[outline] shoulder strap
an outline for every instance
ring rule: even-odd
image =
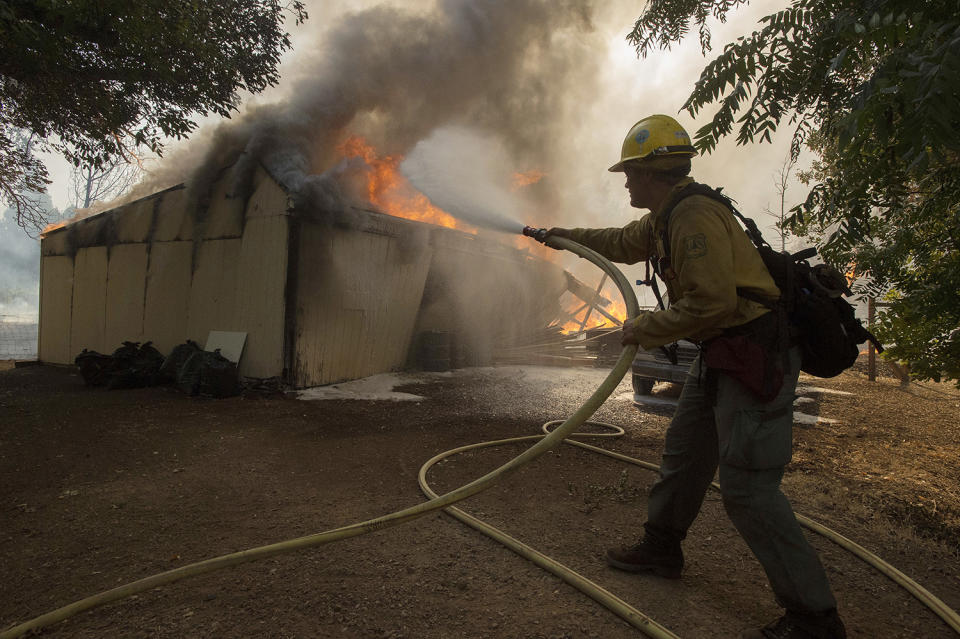
[[[753,220],[744,216],[735,206],[733,200],[722,193],[722,187],[715,189],[701,183],[693,182],[678,191],[668,202],[661,214],[663,220],[665,240],[669,240],[669,220],[673,210],[683,199],[695,195],[703,195],[721,203],[726,207],[744,224],[747,233],[751,240],[758,248],[769,245],[764,239],[759,229]],[[669,241],[664,241],[664,248],[669,258],[670,248]]]

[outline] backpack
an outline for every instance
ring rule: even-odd
[[[859,345],[869,340],[882,353],[883,347],[855,316],[855,308],[844,298],[852,295],[844,276],[834,268],[826,264],[811,265],[808,260],[816,255],[816,249],[812,247],[793,253],[775,251],[763,238],[754,221],[742,215],[733,204],[732,200],[716,189],[694,182],[681,189],[668,203],[664,210],[663,245],[669,261],[670,244],[668,234],[669,215],[681,200],[692,195],[704,195],[721,203],[743,222],[747,233],[760,255],[765,266],[781,293],[780,299],[771,299],[737,287],[738,296],[763,304],[780,316],[781,336],[794,335],[802,353],[801,370],[813,376],[825,378],[834,377],[853,365],[859,355]],[[656,264],[653,270],[659,274],[660,270]]]

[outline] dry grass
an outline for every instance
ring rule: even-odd
[[[943,542],[957,552],[960,535],[960,411],[960,391],[951,383],[915,382],[903,387],[898,379],[882,376],[872,383],[860,372],[852,370],[830,380],[807,378],[801,383],[847,392],[852,395],[820,394],[818,402],[819,416],[840,421],[835,424],[797,429],[794,461],[788,484],[798,495],[798,499],[829,511],[831,501],[850,505],[851,515],[859,525],[888,527],[891,520],[905,527],[920,538]],[[917,543],[910,538],[902,543]]]

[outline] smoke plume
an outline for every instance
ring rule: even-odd
[[[587,0],[441,0],[426,11],[384,5],[342,16],[326,30],[316,51],[299,53],[297,68],[285,76],[287,100],[248,108],[238,117],[193,141],[163,164],[131,197],[137,197],[184,180],[202,189],[223,167],[237,160],[235,175],[238,188],[247,183],[250,170],[259,162],[301,201],[324,210],[339,206],[349,195],[337,174],[345,169],[337,164],[335,148],[347,135],[362,135],[384,153],[405,154],[439,127],[464,126],[500,140],[515,171],[535,168],[551,176],[561,169],[553,160],[571,155],[562,131],[576,104],[593,93],[596,42],[592,42],[591,3]],[[449,149],[451,158],[470,156],[471,148]],[[301,33],[296,42],[308,40]],[[542,207],[555,205],[545,200]]]

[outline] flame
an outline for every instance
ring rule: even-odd
[[[398,155],[381,156],[365,139],[359,136],[350,136],[336,148],[345,157],[360,157],[369,168],[367,172],[367,195],[370,202],[390,215],[401,218],[424,222],[476,234],[475,228],[460,221],[431,203],[427,197],[415,189],[397,169],[404,158]]]
[[[847,272],[846,271],[845,275],[846,282],[848,287],[852,286],[856,280],[860,276],[857,272],[857,264],[854,262],[849,265]]]
[[[590,315],[582,330],[587,330],[604,327],[613,328],[624,323],[627,316],[625,303],[619,297],[619,292],[615,288],[611,290],[605,290],[600,294],[611,301],[609,305],[602,308],[605,312],[615,318],[619,324],[616,324],[595,309],[590,311]],[[584,308],[584,301],[570,293],[564,307],[565,314],[572,314],[571,318],[561,324],[561,332],[565,334],[577,333],[581,331],[581,325],[588,308]]]
[[[543,171],[534,169],[529,171],[514,173],[512,177],[513,179],[512,185],[514,190],[537,183],[546,175]]]
[[[60,221],[62,222],[48,224],[41,232],[40,235],[41,239],[51,232],[57,230],[66,226],[68,221]]]

